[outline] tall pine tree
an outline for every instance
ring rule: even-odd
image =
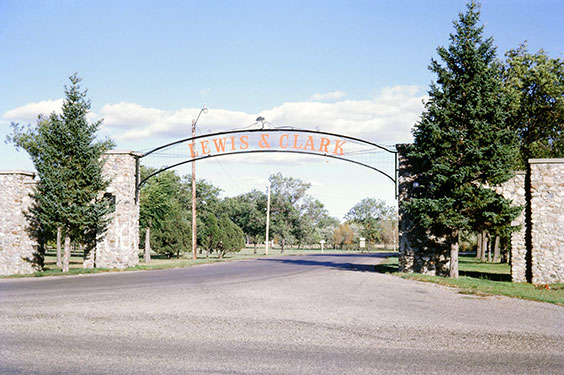
[[[450,249],[450,277],[458,277],[458,242],[461,231],[472,231],[485,226],[506,227],[518,211],[508,201],[487,187],[510,179],[516,156],[516,136],[505,124],[507,100],[502,89],[499,66],[496,62],[496,52],[492,38],[483,39],[483,26],[478,25],[480,16],[479,5],[473,1],[467,5],[467,12],[459,14],[458,20],[454,22],[454,33],[450,34],[450,44],[448,48],[440,47],[436,50],[442,62],[432,59],[429,69],[437,75],[437,82],[430,86],[429,94],[430,98],[420,121],[414,128],[414,144],[408,154],[408,159],[418,173],[418,187],[412,199],[403,203],[403,208],[433,237],[446,239]]]
[[[12,134],[8,139],[18,147],[28,151],[39,177],[33,196],[34,201],[29,213],[40,246],[38,258],[42,258],[43,245],[46,237],[51,237],[57,227],[61,227],[64,238],[63,272],[68,271],[71,245],[73,243],[84,248],[85,255],[95,247],[96,241],[107,229],[108,215],[113,209],[111,201],[102,197],[101,192],[110,184],[102,175],[103,164],[102,155],[114,145],[110,140],[97,141],[95,137],[102,121],[91,123],[86,119],[91,106],[86,97],[86,91],[80,91],[80,78],[75,74],[69,77],[71,85],[65,88],[65,96],[61,116],[53,113],[46,117],[39,117],[37,125],[25,128],[16,124],[12,124],[13,130]]]

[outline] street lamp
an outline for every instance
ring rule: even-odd
[[[192,191],[192,254],[193,260],[197,260],[197,240],[196,209],[196,194],[195,161],[195,156],[193,156],[192,167],[191,183]],[[196,137],[196,125],[202,113],[207,113],[208,111],[206,104],[204,104],[197,117],[195,120],[192,120],[192,150],[195,150],[195,142],[194,138]]]

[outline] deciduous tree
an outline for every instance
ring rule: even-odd
[[[520,155],[520,167],[525,168],[527,159],[534,158],[551,158],[564,156],[564,59],[550,58],[542,49],[535,53],[528,53],[526,44],[522,43],[518,48],[506,52],[506,61],[503,68],[503,82],[510,99],[508,123],[517,133],[519,137]]]
[[[362,225],[361,234],[365,239],[371,243],[380,242],[384,237],[384,227],[388,221],[393,221],[397,215],[394,208],[386,204],[383,200],[372,198],[364,198],[349,210],[345,216],[346,220]],[[386,229],[390,229],[389,226],[394,224],[390,224]]]

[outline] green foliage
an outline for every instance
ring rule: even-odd
[[[172,171],[166,171],[159,174],[147,182],[140,192],[140,224],[142,228],[141,233],[141,242],[143,242],[145,237],[144,233],[147,227],[151,228],[151,246],[157,253],[164,254],[171,257],[186,251],[190,248],[191,232],[191,224],[188,218],[188,213],[182,204],[180,198],[187,188],[181,184],[181,179]]]
[[[245,246],[245,237],[248,242],[257,244],[263,241],[265,236],[267,195],[256,190],[231,198],[220,199],[219,194],[221,190],[201,179],[196,185],[197,195],[198,245],[209,254],[215,252],[222,258],[226,252],[238,251]],[[191,188],[190,176],[180,178],[172,171],[164,171],[149,179],[143,186],[140,193],[140,244],[144,244],[146,228],[151,228],[152,241],[151,246],[156,252],[171,256],[187,251],[191,232]],[[297,179],[284,177],[279,174],[271,176],[272,184],[271,225],[272,231],[283,244],[317,243],[322,239],[331,241],[333,229],[338,225],[337,220],[329,216],[322,203],[305,194],[309,185]],[[142,177],[152,174],[154,170],[142,167],[141,172]]]
[[[505,123],[508,99],[503,88],[492,38],[482,40],[483,27],[479,27],[479,6],[471,1],[466,13],[459,15],[458,21],[454,23],[455,32],[449,36],[451,43],[448,48],[440,47],[436,50],[444,65],[433,59],[429,69],[438,75],[437,83],[431,85],[425,111],[413,132],[415,141],[408,158],[415,171],[419,171],[418,181],[421,186],[415,190],[413,199],[401,204],[421,227],[428,228],[433,235],[446,238],[452,245],[458,243],[459,231],[476,231],[485,226],[500,228],[509,226],[518,211],[511,206],[510,202],[486,187],[501,183],[511,178],[517,156],[516,135]]]
[[[507,110],[509,100],[502,86],[500,65],[496,62],[496,52],[492,38],[482,39],[483,27],[478,26],[480,16],[479,7],[475,2],[470,2],[466,13],[459,15],[458,21],[454,23],[455,32],[451,35],[449,48],[440,47],[436,50],[444,65],[433,59],[429,69],[437,75],[437,83],[432,84],[429,91],[430,98],[425,107],[425,111],[413,132],[415,142],[407,156],[414,170],[418,172],[417,180],[419,187],[414,190],[412,199],[402,203],[402,208],[406,210],[421,228],[425,228],[432,237],[446,239],[455,257],[460,231],[480,231],[486,227],[491,231],[500,231],[508,226],[520,210],[511,206],[511,202],[493,191],[488,186],[499,184],[508,180],[512,175],[517,157],[516,137],[514,131],[506,124]],[[451,262],[451,275],[457,276],[456,262]]]
[[[220,259],[222,259],[226,253],[231,252],[239,252],[245,245],[244,238],[244,234],[242,230],[226,215],[228,214],[223,214],[218,221],[218,225],[220,230],[220,234],[217,248],[216,250]]]
[[[284,177],[279,173],[271,175],[269,179],[271,187],[271,229],[275,237],[277,237],[283,252],[286,245],[296,244],[300,235],[301,230],[300,213],[299,205],[305,196],[310,184],[291,177]]]
[[[177,197],[180,189],[179,179],[172,171],[165,171],[148,181],[143,187],[140,192],[140,224],[141,228],[148,228],[161,230],[164,226],[164,222],[167,216],[172,210],[173,202],[173,198]],[[148,168],[141,166],[141,175],[152,173]]]
[[[60,116],[52,112],[48,117],[40,115],[35,126],[30,125],[26,127],[12,123],[12,134],[7,139],[17,147],[28,151],[39,177],[33,196],[34,202],[29,212],[33,228],[33,232],[40,244],[53,237],[57,227],[62,227],[65,236],[69,236],[75,244],[83,244],[86,252],[95,246],[96,238],[102,236],[108,226],[108,215],[113,209],[110,201],[101,197],[100,192],[106,189],[110,182],[102,177],[103,164],[102,155],[114,145],[111,140],[97,141],[95,136],[102,122],[89,123],[86,119],[91,106],[86,97],[87,90],[80,91],[80,78],[75,74],[69,77],[71,85],[65,88],[65,98]]]
[[[225,198],[222,203],[222,208],[223,212],[227,213],[228,217],[242,229],[250,243],[256,244],[264,241],[266,222],[266,210],[267,198],[266,194],[256,190],[230,198]]]
[[[379,242],[383,240],[384,236],[389,234],[385,230],[389,231],[394,222],[397,222],[397,216],[396,211],[393,207],[389,206],[382,200],[371,198],[364,198],[349,210],[345,216],[347,221],[361,225],[361,230],[360,235],[365,238],[368,242],[373,243]]]
[[[200,243],[207,253],[211,253],[218,248],[218,243],[222,240],[221,236],[222,234],[220,230],[218,221],[214,213],[208,213],[207,217],[200,226]]]
[[[542,49],[534,54],[528,53],[526,44],[522,44],[516,49],[511,50],[506,53],[507,59],[503,69],[504,86],[510,97],[509,114],[508,122],[519,135],[520,149],[520,167],[523,168],[529,158],[551,158],[564,156],[564,59],[549,58]]]
[[[178,206],[174,207],[168,215],[167,214],[162,224],[162,229],[156,230],[151,232],[152,238],[152,244],[158,253],[167,255],[170,259],[174,254],[178,259],[182,253],[192,250],[191,249],[191,222],[183,211]]]
[[[181,178],[172,171],[164,171],[147,181],[140,191],[140,244],[144,245],[146,228],[151,228],[151,246],[157,253],[166,255],[171,258],[174,254],[178,257],[183,253],[191,249],[191,226],[190,213],[183,202],[183,197],[188,195],[188,188]],[[141,167],[141,175],[147,175],[154,171]]]
[[[271,185],[271,230],[279,242],[283,252],[286,245],[310,243],[317,243],[322,239],[329,240],[333,229],[338,224],[337,220],[331,217],[321,202],[306,194],[311,185],[295,178],[282,176],[282,174],[278,173],[270,176],[269,180]]]
[[[202,225],[201,236],[202,234],[201,244],[208,253],[217,252],[218,258],[223,259],[226,253],[231,252],[238,252],[245,246],[244,237],[245,235],[239,226],[230,219],[226,213],[222,214],[219,221],[214,213],[209,213]]]

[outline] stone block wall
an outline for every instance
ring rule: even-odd
[[[529,164],[530,180],[525,172],[517,172],[513,178],[500,186],[495,187],[496,191],[512,201],[516,205],[524,207],[523,211],[511,224],[520,228],[511,235],[511,275],[514,282],[531,282],[537,284],[560,283],[564,282],[564,159],[530,159]],[[430,274],[443,275],[448,273],[449,255],[441,239],[432,239],[425,230],[414,225],[409,217],[401,208],[401,202],[410,199],[414,192],[413,184],[417,179],[417,173],[407,162],[404,156],[410,145],[397,145],[398,154],[399,200],[399,227],[400,231],[399,256],[399,268],[401,272],[417,272]]]
[[[141,155],[130,151],[122,151],[112,150],[105,154],[104,176],[112,181],[105,193],[106,198],[115,200],[115,210],[112,216],[112,220],[105,235],[99,240],[95,249],[83,263],[86,268],[98,267],[113,268],[125,268],[137,265],[139,261],[138,251],[139,245],[139,207],[136,195],[137,177],[137,158]]]
[[[564,159],[531,159],[529,162],[531,174],[531,263],[532,282],[538,284],[564,282]]]
[[[519,230],[512,233],[511,238],[511,276],[513,282],[527,282],[526,274],[527,270],[527,248],[525,238],[526,234],[525,215],[525,210],[524,208],[520,215],[513,221],[512,226],[519,227]],[[496,187],[495,190],[506,198],[512,200],[514,205],[526,207],[525,182],[525,172],[517,172],[513,178],[501,185]]]
[[[25,214],[32,202],[30,195],[33,188],[35,176],[33,172],[19,171],[0,171],[0,275],[4,275],[30,273],[36,271],[32,262],[27,261],[32,259],[37,245],[35,241],[30,237],[27,231],[27,221]]]

